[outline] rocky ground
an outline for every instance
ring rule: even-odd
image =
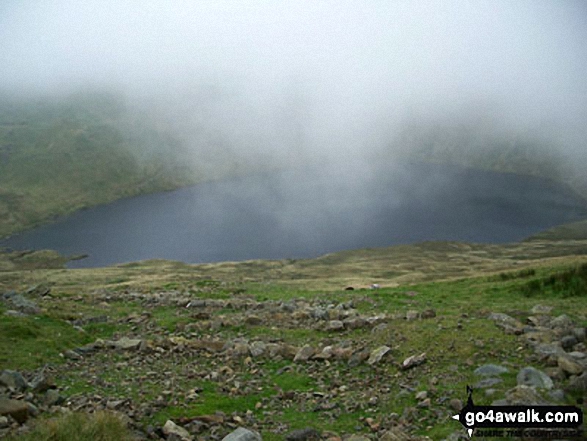
[[[34,420],[67,411],[94,411],[104,409],[120,414],[140,439],[252,440],[261,438],[295,440],[324,439],[369,440],[467,439],[464,429],[450,417],[462,409],[466,384],[473,385],[476,404],[512,404],[581,403],[587,391],[587,353],[585,325],[565,314],[553,315],[553,307],[536,304],[526,310],[502,311],[491,309],[454,313],[421,300],[424,294],[410,290],[393,292],[403,307],[386,306],[385,295],[377,290],[346,291],[343,295],[321,295],[262,300],[238,291],[228,298],[218,298],[212,285],[195,294],[184,290],[153,291],[97,291],[68,299],[88,304],[83,314],[66,320],[76,332],[89,336],[96,328],[113,330],[109,336],[61,351],[62,363],[49,363],[32,370],[3,369],[0,375],[0,436],[26,431]],[[48,313],[62,300],[46,286],[36,286],[22,292],[8,291],[2,295],[4,315],[18,321]],[[121,303],[127,306],[123,314],[112,314]],[[425,436],[429,433],[443,433],[442,438]]]

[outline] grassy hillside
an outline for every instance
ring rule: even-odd
[[[52,391],[40,392],[34,388],[29,396],[43,412],[25,425],[38,428],[27,437],[16,435],[14,439],[51,439],[46,430],[69,435],[73,422],[58,409],[44,405],[50,394],[60,396],[66,409],[96,413],[99,422],[80,415],[75,427],[97,425],[98,434],[108,434],[123,421],[134,431],[158,435],[168,419],[183,427],[195,439],[220,439],[239,426],[259,431],[265,440],[281,440],[296,430],[315,430],[324,439],[344,439],[353,434],[371,439],[432,440],[467,439],[463,428],[451,418],[466,401],[466,385],[475,385],[475,403],[483,405],[519,392],[517,373],[528,365],[552,375],[558,395],[539,388],[525,395],[564,404],[580,404],[585,392],[573,386],[576,377],[557,370],[551,359],[534,353],[534,337],[546,342],[561,337],[547,328],[525,334],[523,324],[550,321],[578,328],[587,326],[587,304],[585,300],[587,242],[574,240],[566,242],[536,242],[499,246],[435,243],[338,253],[315,259],[292,261],[257,261],[200,265],[153,261],[96,269],[62,270],[54,256],[3,254],[6,263],[0,273],[0,293],[13,289],[38,306],[37,312],[19,316],[5,311],[15,306],[0,302],[0,369],[18,370],[29,382],[43,374]],[[491,381],[474,373],[476,369],[490,363],[508,370]],[[425,353],[424,362],[409,368],[401,367],[408,357]],[[378,348],[390,348],[377,362],[368,359]],[[508,314],[506,324],[489,317],[491,313]],[[381,284],[381,289],[367,289],[373,281]],[[17,433],[19,425],[13,424],[10,431]],[[113,415],[104,420],[103,410]],[[583,342],[575,350],[584,351]]]
[[[169,189],[195,182],[202,177],[193,171],[185,157],[186,153],[174,139],[164,132],[145,128],[135,132],[127,130],[129,123],[124,103],[120,96],[101,93],[83,93],[57,98],[21,99],[6,97],[0,100],[0,237],[31,227],[82,208],[142,193]]]
[[[399,152],[411,158],[429,162],[459,165],[472,168],[540,177],[549,179],[568,186],[583,198],[587,200],[587,156],[569,155],[563,146],[557,146],[554,142],[538,135],[500,132],[500,127],[485,126],[480,121],[460,124],[436,124],[414,123],[405,127],[398,135],[395,143]]]

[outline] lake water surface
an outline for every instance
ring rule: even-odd
[[[587,218],[586,203],[566,189],[541,179],[439,166],[409,163],[393,168],[368,169],[316,167],[202,184],[174,191],[131,198],[78,212],[55,223],[29,231],[0,242],[0,246],[16,249],[54,249],[65,255],[88,254],[86,259],[70,262],[69,267],[93,267],[146,259],[163,258],[195,263],[233,260],[298,258],[311,257],[346,249],[377,247],[431,240],[446,240],[499,243],[517,241],[539,231],[559,224]]]

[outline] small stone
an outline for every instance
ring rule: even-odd
[[[49,407],[54,405],[58,405],[62,404],[65,400],[64,398],[60,396],[58,390],[54,389],[48,389],[45,394],[43,402],[45,405]]]
[[[407,358],[403,361],[402,365],[402,369],[406,370],[419,365],[423,364],[426,360],[426,353],[423,353],[419,355],[414,355]]]
[[[183,441],[191,441],[193,438],[185,428],[179,426],[172,421],[168,419],[162,429],[163,433],[168,437],[172,436],[177,436]]]
[[[587,372],[583,372],[581,375],[577,376],[571,377],[569,383],[569,390],[572,391],[580,391],[584,393],[587,392]]]
[[[411,441],[412,437],[407,433],[406,433],[402,427],[398,426],[393,428],[382,435],[379,439],[379,441]]]
[[[552,328],[567,329],[572,328],[573,324],[572,320],[565,314],[563,314],[551,320],[549,327]]]
[[[3,429],[9,427],[9,423],[8,418],[4,416],[0,416],[0,429]]]
[[[559,389],[555,389],[555,390],[550,391],[548,395],[550,399],[551,399],[556,402],[563,402],[565,399],[565,394],[563,390]]]
[[[381,361],[381,359],[392,349],[389,347],[384,345],[379,347],[372,351],[367,362],[368,364],[372,365],[377,363]]]
[[[353,353],[349,359],[348,364],[349,367],[355,367],[362,363],[364,361],[368,359],[370,355],[370,353],[369,349],[364,349],[357,351],[353,352]]]
[[[255,315],[250,315],[245,318],[245,323],[249,325],[255,326],[263,324],[263,320],[259,317]]]
[[[573,335],[576,337],[579,342],[583,342],[587,339],[586,336],[586,328],[584,327],[577,327],[573,328]]]
[[[0,397],[0,416],[10,416],[21,425],[28,419],[29,415],[29,409],[25,401],[15,400]]]
[[[33,302],[27,299],[23,296],[19,294],[15,294],[8,297],[7,302],[13,306],[16,310],[25,314],[37,314],[41,312],[39,307]]]
[[[420,316],[421,316],[422,319],[428,319],[436,317],[436,312],[434,309],[430,308],[423,311]]]
[[[548,306],[537,304],[532,308],[530,312],[533,314],[545,314],[543,315],[549,314],[553,310],[553,306]]]
[[[71,350],[68,350],[63,353],[64,358],[75,361],[80,360],[83,358],[80,354],[76,352]]]
[[[491,313],[488,317],[488,319],[493,320],[497,326],[503,329],[506,333],[521,334],[522,332],[523,326],[521,322],[506,314],[502,313]]]
[[[121,350],[134,350],[138,349],[142,342],[142,340],[140,339],[131,339],[127,337],[123,337],[117,341],[115,341],[111,342],[111,345],[115,348]]]
[[[584,369],[582,365],[577,362],[570,357],[565,355],[566,356],[559,356],[557,360],[558,366],[564,371],[570,374],[574,375],[578,375],[582,373]]]
[[[342,321],[338,320],[332,320],[327,323],[327,324],[325,328],[325,331],[331,332],[343,330],[344,328],[344,324]]]
[[[22,375],[19,372],[11,370],[4,370],[0,375],[0,385],[3,385],[15,391],[22,392],[27,389],[29,385]]]
[[[463,404],[461,400],[459,399],[453,398],[449,400],[449,405],[454,411],[459,412],[462,410],[463,406]]]
[[[525,367],[518,373],[517,378],[517,384],[532,387],[540,388],[549,390],[553,388],[553,383],[550,377],[543,372],[539,370],[532,367]]]
[[[317,441],[321,439],[321,435],[316,429],[312,428],[306,428],[302,429],[295,430],[286,435],[285,438],[286,441]]]
[[[415,399],[418,400],[423,400],[427,398],[428,394],[428,392],[426,391],[421,391],[417,393],[416,392]]]
[[[315,350],[310,345],[306,344],[296,353],[294,358],[294,362],[304,362],[308,360],[313,354],[314,356]]]
[[[408,310],[406,313],[406,320],[411,321],[418,319],[420,317],[420,313],[418,311],[414,310]]]
[[[567,351],[572,349],[574,345],[578,343],[578,342],[577,338],[573,335],[566,335],[568,336],[564,336],[561,340],[561,344],[563,348],[563,349],[567,350]]]
[[[474,372],[476,375],[483,376],[489,376],[500,375],[508,372],[508,369],[502,366],[493,364],[487,364],[477,368]]]
[[[246,429],[242,427],[239,427],[228,435],[223,438],[222,441],[263,441],[259,433]]]
[[[506,394],[505,403],[509,405],[525,405],[529,406],[536,405],[545,405],[550,404],[542,398],[538,394],[534,388],[524,385],[519,385],[507,391]],[[495,401],[492,405],[498,405]]]
[[[266,344],[260,341],[256,341],[250,344],[250,353],[252,357],[257,357],[262,356],[266,349]]]

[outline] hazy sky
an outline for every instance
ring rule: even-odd
[[[294,144],[296,137],[305,137],[312,146],[328,144],[353,150],[360,142],[384,142],[390,123],[411,118],[458,117],[488,109],[501,121],[524,130],[555,126],[569,150],[584,150],[587,121],[587,3],[583,1],[550,0],[480,1],[268,1],[219,1],[3,0],[0,4],[0,88],[11,90],[65,90],[87,84],[116,86],[133,96],[161,96],[185,110],[191,107],[189,98],[216,103],[206,109],[217,124],[239,127],[229,139],[250,135],[261,143],[286,138]],[[263,134],[256,130],[262,121]]]

